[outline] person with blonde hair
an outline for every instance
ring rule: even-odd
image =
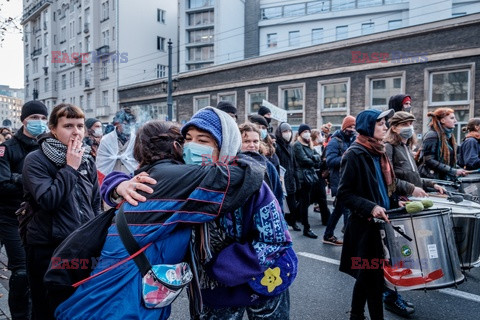
[[[457,121],[455,117],[454,110],[449,108],[437,108],[436,110],[427,114],[431,119],[429,131],[425,135],[423,140],[422,149],[419,154],[421,164],[419,169],[422,177],[434,179],[451,180],[458,176],[466,176],[466,171],[460,168],[455,168],[457,160],[457,144],[453,133],[455,125]]]
[[[469,170],[475,170],[480,169],[480,118],[471,118],[466,127],[462,128],[463,132],[468,132],[460,148],[458,156],[458,164],[463,168]]]

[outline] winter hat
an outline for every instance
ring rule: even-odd
[[[258,114],[262,116],[264,116],[266,114],[271,113],[271,111],[268,107],[262,106],[261,106],[258,111]]]
[[[379,110],[373,109],[367,109],[369,110],[364,110],[357,115],[356,120],[356,131],[362,135],[370,137],[374,137],[375,126],[377,121],[383,118],[387,118],[391,117],[394,113],[394,109],[389,109],[383,112]]]
[[[402,101],[402,104],[404,104],[408,102],[409,101],[411,101],[411,97],[410,96],[406,96]]]
[[[298,133],[300,135],[301,135],[303,131],[311,131],[311,128],[306,124],[302,124],[299,126]]]
[[[416,118],[411,113],[402,111],[397,111],[389,121],[390,125],[391,126],[396,125],[407,122],[411,121],[415,121]]]
[[[220,119],[216,112],[211,109],[205,109],[205,108],[198,111],[191,119],[191,120],[184,125],[181,130],[182,135],[185,137],[190,127],[193,126],[199,129],[207,132],[211,134],[216,141],[219,149],[221,148],[222,142],[222,127]]]
[[[233,106],[230,102],[226,101],[220,101],[217,105],[217,107],[216,108],[221,110],[227,113],[231,113],[237,116],[237,108]]]
[[[284,132],[289,130],[292,131],[292,129],[290,125],[288,123],[284,122],[280,124],[279,129],[280,127],[280,132]]]
[[[355,123],[356,121],[354,116],[348,115],[343,120],[341,130],[344,130],[349,127],[356,124]]]
[[[101,121],[95,118],[87,118],[89,119],[85,120],[85,125],[87,129],[91,129],[91,127],[96,123]]]
[[[264,125],[267,129],[269,126],[266,120],[263,116],[254,114],[254,115],[249,116],[250,122],[261,125]]]
[[[46,106],[41,102],[37,100],[33,100],[28,102],[24,104],[22,108],[20,120],[23,122],[24,119],[31,115],[35,114],[39,114],[43,115],[48,116],[48,111]]]
[[[403,107],[403,102],[407,97],[410,98],[410,96],[408,95],[402,94],[398,94],[393,96],[389,99],[388,107],[389,109],[393,109],[395,112],[402,111]]]
[[[120,123],[134,124],[136,122],[136,118],[134,114],[132,114],[130,108],[125,108],[125,109],[118,111],[115,115],[112,122],[113,124]]]

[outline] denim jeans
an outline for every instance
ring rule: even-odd
[[[9,280],[9,295],[8,300],[10,312],[13,320],[20,319],[30,319],[30,294],[26,270],[26,253],[21,241],[18,229],[18,223],[17,219],[3,216],[0,222],[0,241],[4,244],[8,260],[8,268],[12,273]]]
[[[290,308],[289,289],[279,295],[272,298],[257,305],[242,307],[211,308],[206,306],[203,307],[203,311],[200,319],[205,320],[242,320],[246,310],[249,320],[288,320]]]

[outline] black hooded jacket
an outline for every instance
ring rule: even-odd
[[[43,151],[39,149],[29,154],[25,160],[23,172],[24,189],[26,197],[33,209],[34,215],[27,228],[27,245],[57,245],[76,229],[97,215],[101,213],[101,200],[95,162],[91,157],[76,170],[69,166],[59,167],[47,158]],[[41,146],[47,136],[38,139]]]
[[[401,94],[397,94],[399,95],[392,96],[389,100],[389,109],[394,109],[395,112],[402,111],[403,107],[402,101],[403,101],[405,97],[410,97],[409,95]]]
[[[16,220],[15,211],[19,208],[21,203],[23,200],[23,191],[22,172],[26,155],[38,148],[37,139],[28,137],[23,132],[23,127],[21,127],[10,140],[5,141],[0,147],[0,220],[4,217],[15,218]]]
[[[281,123],[277,128],[275,133],[276,139],[276,153],[279,159],[281,166],[286,170],[284,178],[284,181],[287,194],[294,194],[296,191],[296,183],[295,176],[296,164],[292,146],[290,143],[292,139],[290,137],[290,141],[286,141],[283,137],[280,129]]]

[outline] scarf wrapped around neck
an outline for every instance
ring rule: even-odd
[[[53,162],[56,166],[63,167],[66,165],[66,160],[67,146],[62,143],[58,140],[54,138],[47,138],[42,142],[41,147],[43,152],[48,159]],[[86,146],[85,151],[82,157],[82,163],[86,162],[90,156],[90,147]]]
[[[480,132],[474,131],[470,131],[465,137],[465,138],[469,138],[472,137],[480,141]]]
[[[391,196],[395,190],[395,175],[393,169],[387,156],[385,146],[383,142],[378,140],[374,138],[363,135],[357,135],[356,142],[364,147],[373,155],[380,157],[380,162],[382,173],[386,183],[387,187],[388,195]]]

